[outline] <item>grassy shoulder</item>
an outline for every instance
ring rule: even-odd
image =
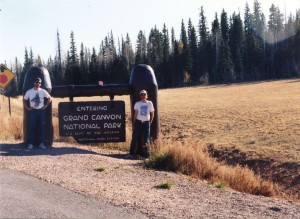
[[[152,151],[152,157],[145,161],[146,168],[151,168],[159,170],[178,172],[197,178],[206,180],[211,184],[221,187],[227,187],[238,191],[257,195],[261,195],[270,197],[275,196],[279,196],[280,194],[278,186],[274,183],[266,180],[255,174],[253,171],[246,167],[242,167],[238,165],[234,166],[225,165],[219,162],[214,158],[211,157],[206,147],[196,142],[189,142],[185,144],[180,143],[164,144],[158,147]]]

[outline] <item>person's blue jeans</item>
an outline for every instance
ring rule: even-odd
[[[142,145],[138,145],[138,149],[142,149],[140,148],[146,143],[150,144],[150,122],[142,122],[138,120],[135,120],[134,124],[134,128],[132,136],[132,139],[130,147],[130,153],[131,155],[135,155],[135,147],[138,142],[138,144],[140,143],[139,140],[141,136],[143,141],[142,144]]]
[[[39,135],[38,137],[39,143],[43,143],[44,141],[44,110],[42,109],[38,109],[40,110],[33,109],[35,110],[30,111],[29,120],[29,125],[28,142],[29,144],[33,144],[36,137],[36,133],[40,134]]]

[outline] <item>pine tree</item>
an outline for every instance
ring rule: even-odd
[[[155,27],[151,29],[149,34],[147,48],[147,59],[149,60],[149,64],[155,69],[157,69],[160,63],[161,58],[162,54],[161,45],[161,39],[160,37],[161,35],[159,31],[159,30]]]
[[[106,48],[103,40],[102,39],[100,46],[99,53],[98,57],[100,65],[99,77],[104,81],[107,81],[108,79],[108,75],[106,71],[107,67],[107,63]]]
[[[12,85],[15,87],[15,94],[17,95],[21,93],[23,91],[19,90],[19,83],[22,71],[22,65],[18,60],[16,56],[15,60],[15,64],[14,68],[15,66],[14,72],[16,76],[15,77],[14,83],[16,84]]]
[[[136,50],[135,63],[136,64],[145,64],[147,61],[147,44],[145,34],[140,30],[138,34],[136,45],[137,44]]]
[[[250,80],[254,80],[255,76],[254,78],[254,50],[255,44],[254,40],[253,21],[253,16],[250,11],[250,9],[248,3],[246,3],[244,17],[244,26],[245,40],[246,46],[244,50],[244,54],[243,54],[245,66],[245,73],[244,80],[248,81]]]
[[[32,47],[30,47],[29,59],[30,59],[32,64],[34,64],[34,57]]]
[[[87,49],[84,47],[83,43],[81,43],[80,56],[80,69],[82,81],[82,82],[80,83],[85,84],[89,82],[89,69],[88,65],[89,65],[87,56],[89,55],[87,54],[86,53]]]
[[[266,30],[265,17],[263,13],[262,14],[261,4],[256,0],[254,2],[253,23],[253,32],[255,39],[255,51],[254,58],[255,72],[255,76],[256,80],[260,80],[267,77],[265,72],[266,72],[265,68],[266,54]]]
[[[183,76],[182,71],[183,65],[182,61],[183,46],[181,41],[174,40],[174,52],[172,66],[172,72],[174,72],[173,86],[178,87],[184,86],[183,85]]]
[[[125,56],[127,63],[127,64],[126,68],[128,72],[129,72],[134,64],[135,56],[134,52],[132,48],[132,43],[128,33],[127,33],[125,42],[124,43],[122,49],[122,54],[124,58]]]
[[[48,70],[50,77],[52,86],[54,86],[54,84],[53,84],[55,80],[54,79],[54,74],[55,64],[55,60],[53,60],[51,56],[50,56],[47,61],[46,64],[42,65]]]
[[[233,81],[233,67],[232,58],[229,45],[229,26],[227,18],[227,13],[223,10],[221,16],[221,32],[222,38],[220,48],[220,52],[218,62],[218,72],[221,76],[221,82],[229,83]]]
[[[70,58],[69,51],[67,51],[66,64],[65,69],[65,73],[63,81],[64,81],[64,84],[74,84],[73,81],[73,77],[71,69]]]
[[[96,81],[103,80],[103,78],[100,78],[98,74],[99,70],[99,63],[97,57],[95,48],[93,47],[92,51],[91,60],[89,64],[89,82],[90,84],[94,84],[98,82]]]
[[[170,45],[168,29],[167,30],[166,26],[164,22],[162,33],[162,37],[161,42],[162,40],[162,62],[166,63],[168,61],[170,54]]]
[[[268,24],[269,37],[270,41],[276,44],[280,40],[282,40],[283,36],[283,26],[284,28],[283,21],[283,15],[280,11],[278,7],[275,7],[275,6],[273,3],[270,8],[270,12]]]
[[[28,51],[26,47],[25,48],[25,53],[24,60],[23,69],[20,75],[20,79],[18,83],[18,89],[20,93],[20,95],[23,91],[23,87],[24,81],[26,74],[29,69],[33,64],[33,53],[31,48],[30,52],[30,56],[28,55]],[[25,90],[24,92],[26,92]]]
[[[77,85],[85,83],[84,82],[83,76],[80,67],[79,62],[75,40],[73,31],[71,31],[70,40],[71,38],[70,47],[70,52],[68,52],[68,67],[66,75],[67,77],[67,83],[73,84]]]
[[[206,18],[204,14],[204,12],[203,5],[200,10],[199,30],[199,38],[200,36],[199,43],[199,66],[200,76],[202,79],[208,77],[209,61],[209,55],[208,44],[209,34],[207,30],[208,29],[206,25]]]
[[[110,39],[109,37],[110,42],[109,45],[109,49],[111,56],[111,61],[113,61],[117,58],[117,54],[116,50],[115,41],[113,36],[113,32],[111,30]]]
[[[222,39],[220,49],[220,54],[218,62],[218,71],[221,77],[221,82],[225,83],[229,83],[233,81],[233,65],[232,63],[230,49],[228,43],[226,42]]]
[[[279,8],[272,4],[270,8],[270,12],[268,24],[268,30],[269,40],[270,40],[272,44],[270,46],[270,54],[271,58],[270,62],[271,62],[274,68],[271,75],[272,78],[279,78],[281,73],[280,72],[281,64],[281,59],[277,54],[279,42],[283,39],[283,15],[280,11]]]
[[[293,62],[296,64],[293,64],[294,68],[294,71],[292,76],[300,77],[300,74],[299,67],[295,67],[297,66],[300,66],[300,8],[298,11],[297,9],[295,21],[294,23],[295,29],[296,34],[295,34],[293,42],[294,58]]]
[[[178,47],[178,43],[176,41],[175,36],[175,32],[173,26],[171,29],[171,48],[169,62],[169,66],[171,78],[170,77],[171,83],[170,87],[177,87],[178,85],[178,77],[179,65],[178,61],[179,61],[177,57],[179,57]]]
[[[191,79],[193,83],[197,83],[199,80],[199,59],[197,41],[197,36],[195,28],[192,23],[191,19],[189,19],[188,26],[188,44],[189,44],[192,61],[191,78]]]
[[[184,22],[182,19],[181,25],[181,29],[180,42],[179,46],[183,47],[182,48],[181,58],[182,60],[182,66],[181,71],[182,69],[181,75],[182,73],[182,78],[188,79],[191,77],[192,65],[192,58],[189,43],[188,45],[188,40],[187,33],[185,27]],[[190,80],[185,80],[185,84],[190,83]]]
[[[176,40],[175,37],[175,31],[173,27],[171,29],[171,53],[174,53],[175,41]]]
[[[129,64],[129,58],[126,56],[125,47],[127,47],[122,37],[121,47],[120,45],[120,51],[118,57],[118,67],[117,71],[120,73],[120,77],[119,82],[126,83],[129,81],[130,73]],[[142,45],[145,46],[146,48],[146,45]],[[132,65],[134,64],[133,62]],[[143,50],[142,48],[141,50]]]
[[[77,49],[75,43],[74,33],[75,32],[71,31],[70,40],[71,38],[70,47],[70,58],[69,56],[70,61],[73,66],[78,65],[78,60]]]
[[[172,83],[172,75],[170,71],[169,61],[170,57],[170,43],[168,30],[165,24],[164,23],[161,37],[162,47],[162,58],[160,66],[160,70],[162,79],[162,86],[165,87],[170,87]]]
[[[235,12],[232,16],[232,23],[229,32],[229,43],[232,56],[232,58],[234,69],[234,79],[238,81],[243,81],[244,77],[244,73],[243,71],[244,69],[242,56],[242,52],[244,48],[244,37],[243,26],[242,21],[240,17],[240,14],[236,15]]]
[[[151,29],[149,36],[147,47],[147,57],[148,63],[153,69],[156,75],[157,80],[160,86],[162,82],[162,80],[161,73],[159,68],[162,60],[162,35],[159,30],[155,27]]]
[[[229,27],[227,14],[223,8],[221,15],[221,32],[222,38],[225,43],[227,42],[228,44],[229,36]]]
[[[212,58],[211,63],[212,61],[212,66],[214,66],[211,71],[209,77],[209,83],[220,83],[221,81],[221,77],[218,73],[218,69],[219,51],[221,40],[221,36],[220,25],[217,14],[216,12],[214,21],[212,22],[211,37],[212,51],[213,49],[212,55],[213,53]]]
[[[53,80],[53,85],[61,85],[63,82],[63,73],[62,52],[59,33],[57,29],[57,42],[56,55],[54,59]]]
[[[254,0],[254,4],[253,21],[253,30],[256,35],[262,38],[266,37],[265,36],[265,17],[263,13],[262,14],[261,4],[256,0]]]

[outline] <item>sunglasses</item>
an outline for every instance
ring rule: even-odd
[[[146,96],[146,94],[142,93],[143,94],[139,94],[142,96]]]

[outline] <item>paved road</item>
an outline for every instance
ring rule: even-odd
[[[104,201],[87,197],[46,182],[25,174],[15,171],[0,168],[0,217],[3,218],[115,218],[146,218],[148,217],[139,212],[135,212],[131,209],[127,209],[124,207],[120,207],[114,206]]]

